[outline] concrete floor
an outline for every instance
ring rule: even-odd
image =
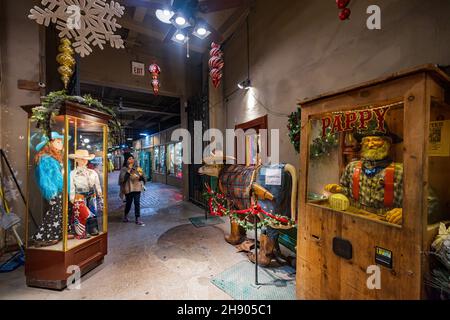
[[[0,274],[0,299],[208,299],[231,299],[228,295],[210,283],[211,278],[239,262],[247,259],[245,255],[237,253],[235,248],[224,241],[223,236],[229,229],[229,223],[205,228],[196,228],[187,220],[191,217],[203,215],[204,211],[190,203],[183,202],[180,192],[175,188],[159,184],[148,184],[142,200],[142,217],[147,226],[139,227],[132,223],[121,223],[123,203],[118,199],[117,172],[110,175],[109,203],[110,209],[108,237],[108,252],[104,264],[83,277],[80,290],[65,290],[61,292],[27,287],[25,283],[24,270],[23,266],[14,272]],[[134,217],[132,211],[129,216]]]

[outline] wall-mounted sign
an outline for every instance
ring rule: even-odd
[[[332,134],[338,133],[340,132],[351,131],[355,129],[360,130],[365,130],[368,128],[368,124],[375,120],[377,126],[376,131],[386,132],[385,127],[385,117],[390,107],[386,106],[384,107],[354,111],[351,111],[334,113],[323,118],[322,119],[322,136],[326,138],[327,130],[330,129]]]
[[[450,157],[450,120],[446,120],[444,121],[434,121],[430,122],[429,142],[429,146],[428,151],[429,156],[442,157]]]
[[[393,255],[392,251],[383,248],[377,247],[376,246],[375,259],[375,263],[382,266],[392,269],[393,267]]]
[[[132,64],[132,75],[139,76],[145,76],[145,64],[143,63],[133,61]]]

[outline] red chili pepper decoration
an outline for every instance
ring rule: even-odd
[[[211,45],[209,65],[212,82],[215,88],[218,88],[223,75],[222,70],[224,66],[223,56],[223,52],[220,49],[220,45],[213,42]]]

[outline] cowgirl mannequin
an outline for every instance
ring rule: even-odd
[[[88,162],[94,159],[96,155],[89,154],[87,150],[76,150],[74,154],[69,155],[69,158],[75,161],[75,167],[70,174],[70,188],[69,199],[73,206],[73,210],[75,226],[75,231],[77,238],[85,238],[89,235],[98,235],[99,231],[98,230],[97,215],[101,209],[97,204],[97,197],[102,198],[102,192],[99,177],[96,171],[88,168]]]
[[[52,131],[50,140],[43,135],[40,142],[35,148],[37,152],[35,159],[35,177],[37,184],[44,199],[49,202],[49,210],[45,213],[36,233],[32,237],[36,246],[50,246],[59,242],[62,238],[62,216],[63,206],[62,202],[63,182],[63,155],[62,153],[64,136]]]

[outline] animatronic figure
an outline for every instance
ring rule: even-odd
[[[69,158],[75,160],[75,167],[70,174],[70,188],[69,197],[70,201],[73,205],[73,215],[72,219],[74,224],[74,230],[78,239],[88,237],[88,235],[99,235],[98,227],[97,215],[102,209],[102,205],[99,206],[97,202],[99,196],[99,203],[102,204],[102,190],[99,177],[96,171],[88,168],[87,166],[89,161],[94,159],[96,155],[89,154],[87,150],[76,150],[74,154],[70,154]]]
[[[394,162],[389,156],[389,152],[392,144],[402,142],[401,138],[390,132],[386,125],[386,132],[378,131],[375,129],[369,129],[355,133],[355,138],[362,143],[361,156],[361,160],[350,162],[345,169],[340,180],[340,184],[330,184],[325,187],[325,190],[332,193],[340,193],[344,194],[351,199],[353,205],[366,211],[384,215],[385,219],[389,222],[395,224],[402,224],[403,182],[403,164]]]
[[[63,183],[63,176],[62,172],[63,166],[63,155],[62,153],[64,136],[52,131],[50,138],[42,136],[40,142],[36,145],[35,149],[37,153],[34,158],[35,162],[35,176],[36,182],[44,199],[48,202],[49,208],[43,216],[42,221],[37,231],[32,237],[36,246],[50,246],[58,243],[62,238],[62,217],[63,205],[62,201]]]

